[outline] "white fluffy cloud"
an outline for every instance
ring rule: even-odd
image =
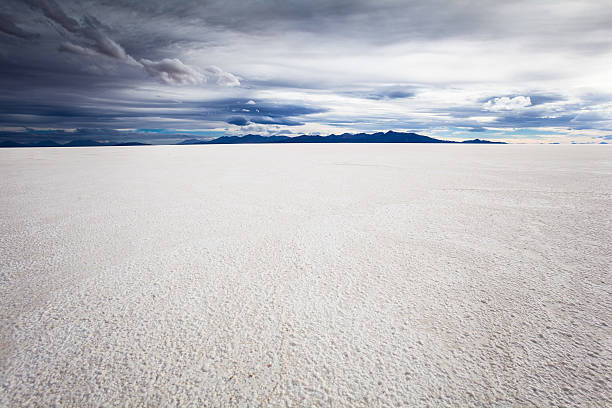
[[[518,96],[514,97],[499,97],[488,101],[483,105],[483,109],[489,111],[495,112],[504,111],[511,111],[520,110],[525,108],[531,106],[531,100],[529,96]]]

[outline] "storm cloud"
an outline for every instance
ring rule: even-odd
[[[0,31],[6,34],[24,39],[32,39],[40,37],[37,33],[31,33],[19,27],[13,16],[9,14],[0,13]]]
[[[153,61],[143,57],[138,61],[126,52],[124,48],[104,32],[107,28],[102,22],[92,15],[85,15],[79,20],[71,17],[66,14],[60,5],[53,0],[26,0],[32,9],[41,11],[49,20],[73,35],[73,39],[83,43],[78,45],[68,40],[59,45],[58,51],[71,53],[88,57],[99,55],[122,61],[128,64],[142,67],[152,77],[159,79],[164,83],[172,85],[181,84],[200,84],[206,81],[206,76],[196,68],[185,64],[177,58],[165,58],[159,61]],[[210,77],[214,78],[217,84],[231,86],[239,85],[239,80],[233,75],[214,66],[204,68]]]
[[[415,0],[375,2],[362,0],[241,2],[237,0],[183,1],[84,0],[6,0],[0,7],[0,83],[4,92],[0,96],[0,138],[39,137],[38,128],[70,133],[78,129],[96,129],[90,137],[102,138],[105,130],[114,137],[139,135],[152,140],[161,135],[239,134],[245,132],[306,134],[363,131],[405,130],[458,139],[472,137],[476,130],[482,138],[504,139],[510,131],[523,135],[521,141],[549,139],[600,141],[612,131],[612,87],[607,72],[612,61],[612,11],[605,1],[503,2],[482,0],[461,2]],[[163,129],[156,133],[135,131],[145,128]]]

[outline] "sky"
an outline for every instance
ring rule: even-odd
[[[31,142],[50,139],[61,142],[77,139],[171,143],[190,138],[209,139],[225,135],[258,134],[262,135],[339,134],[347,132],[408,131],[448,140],[483,139],[533,143],[612,143],[612,8],[608,0],[556,1],[320,0],[146,0],[2,0],[0,10],[0,140]]]

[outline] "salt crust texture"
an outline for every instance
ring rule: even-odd
[[[239,145],[16,149],[0,149],[1,260],[0,289],[0,407],[36,406],[352,406],[612,406],[611,377],[612,148],[604,146],[282,145]]]

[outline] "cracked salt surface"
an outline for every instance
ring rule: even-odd
[[[0,260],[0,406],[532,406],[611,406],[611,372],[612,150],[606,146],[286,145],[232,145],[78,148],[0,149]]]

